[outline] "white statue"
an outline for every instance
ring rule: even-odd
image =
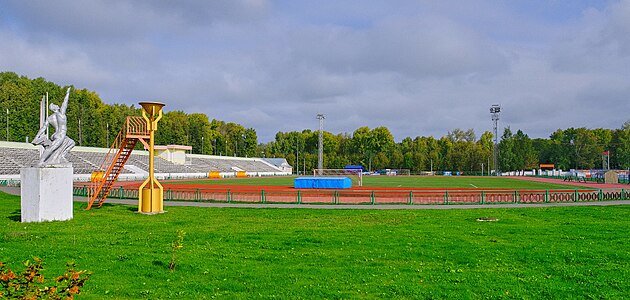
[[[52,103],[49,106],[53,113],[54,114],[49,115],[37,134],[31,143],[34,145],[42,145],[44,149],[39,161],[38,166],[42,167],[44,166],[60,164],[68,162],[64,156],[75,146],[75,142],[67,136],[67,120],[66,111],[69,98],[70,89],[69,87],[61,107],[58,106]],[[51,139],[49,139],[46,132],[49,125],[53,127],[55,131]]]

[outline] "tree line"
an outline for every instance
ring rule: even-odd
[[[341,168],[349,164],[359,164],[371,170],[387,168],[400,169],[408,169],[413,172],[424,171],[461,171],[467,173],[487,173],[493,169],[493,134],[487,130],[477,138],[474,130],[455,129],[439,139],[429,136],[406,137],[399,143],[394,142],[392,135],[386,127],[369,128],[361,127],[350,134],[341,134],[335,135],[324,131],[323,138],[324,164],[326,168]],[[630,120],[618,129],[596,129],[578,128],[558,129],[547,139],[533,139],[519,129],[514,133],[509,126],[504,129],[498,146],[499,170],[506,171],[538,169],[540,163],[555,164],[556,168],[565,170],[574,169],[597,169],[603,166],[603,152],[609,152],[611,169],[630,169]],[[300,170],[311,170],[317,166],[317,131],[305,130],[301,132],[280,132],[276,134],[275,140],[260,146],[268,155],[285,158],[293,165],[298,165]]]
[[[413,172],[426,171],[461,171],[465,173],[478,173],[493,170],[493,134],[487,130],[479,136],[472,130],[453,129],[445,136],[438,138],[427,136],[406,137],[396,143],[388,127],[360,127],[350,134],[323,132],[324,168],[342,168],[347,165],[361,165],[370,170],[389,168],[396,169],[408,169]],[[166,111],[156,133],[156,144],[166,145],[173,144],[192,146],[192,152],[215,155],[251,157],[283,157],[297,169],[308,172],[317,167],[318,143],[318,132],[310,130],[283,132],[278,132],[273,141],[259,144],[255,129],[245,127],[239,124],[212,119],[201,113],[188,114],[182,111]],[[558,129],[546,139],[533,139],[520,130],[513,131],[509,126],[504,129],[498,147],[500,171],[533,170],[540,163],[553,163],[558,168],[566,170],[573,168],[588,169],[602,167],[602,152],[609,151],[611,168],[630,169],[630,120],[617,129],[598,129],[578,128]],[[47,92],[52,103],[62,100],[66,88],[40,78],[32,79],[9,72],[1,72],[0,77],[0,113],[3,121],[9,120],[9,132],[0,129],[0,140],[25,141],[27,137],[33,138],[39,127],[39,102]],[[84,89],[73,89],[67,111],[68,121],[68,134],[81,146],[108,147],[115,139],[127,116],[141,116],[141,108],[120,104],[106,105],[95,92]]]
[[[226,122],[214,119],[210,120],[207,115],[199,113],[187,114],[181,110],[165,112],[156,132],[155,143],[161,145],[177,144],[182,145],[192,145],[194,153],[236,156],[256,156],[258,145],[256,131],[252,128],[246,128],[239,124]],[[34,137],[39,129],[39,119],[40,101],[47,93],[50,103],[59,103],[65,95],[66,88],[41,78],[31,79],[12,72],[0,72],[0,113],[3,123],[9,130],[1,130],[0,139],[3,140],[23,142]],[[111,105],[105,104],[95,92],[84,89],[76,89],[73,86],[67,110],[68,134],[78,146],[109,147],[114,141],[128,116],[141,116],[141,108],[134,105],[115,104]]]

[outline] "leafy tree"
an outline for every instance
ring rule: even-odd
[[[458,128],[457,128],[452,131],[448,131],[447,138],[453,142],[462,142],[460,141],[469,142],[474,142],[476,139],[476,137],[473,129],[469,129],[466,131],[464,131]]]
[[[514,136],[514,145],[515,161],[514,170],[524,170],[537,168],[538,154],[534,149],[530,138],[520,130],[517,130],[517,132]]]
[[[202,142],[205,147],[211,140],[210,131],[210,123],[207,116],[205,114],[197,113],[193,113],[188,116],[188,134],[189,142],[193,149],[192,148],[193,153],[202,153]],[[206,148],[207,149],[203,149],[204,154],[207,153],[211,153],[210,149]]]
[[[516,155],[515,150],[515,144],[514,137],[511,130],[509,126],[505,128],[498,148],[499,150],[499,164],[498,169],[501,171],[516,170],[518,164]]]
[[[582,169],[583,168],[594,168],[600,160],[600,156],[603,149],[602,146],[597,144],[597,139],[593,131],[583,128],[578,128],[573,130],[571,128],[568,130],[572,130],[573,136],[571,143],[575,151],[575,162],[576,168]]]
[[[616,143],[617,141],[616,155],[618,163],[617,162],[617,167],[624,169],[630,169],[630,126],[625,126],[624,123],[624,127],[616,132]]]
[[[185,145],[189,145],[189,124],[188,115],[181,111],[171,111],[164,113],[163,117],[159,123],[159,130],[156,131],[156,144],[160,144],[164,145],[168,144]],[[210,143],[210,141],[206,139],[205,143]],[[211,146],[207,146],[208,150],[210,150]],[[204,151],[204,152],[211,153],[211,151]]]
[[[353,160],[356,161],[365,166],[371,165],[371,156],[374,154],[371,143],[370,129],[367,127],[360,127],[353,132],[352,137],[352,144]]]
[[[256,132],[253,128],[249,128],[245,130],[243,138],[243,152],[246,157],[256,157],[261,153],[257,153],[257,136]]]

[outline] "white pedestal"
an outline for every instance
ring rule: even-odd
[[[21,180],[21,222],[37,222],[57,220],[69,220],[73,218],[73,169],[71,164],[57,167],[36,167],[22,168],[20,176]]]

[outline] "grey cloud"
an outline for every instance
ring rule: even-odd
[[[167,15],[172,14],[178,16],[178,19],[190,24],[210,24],[217,21],[237,22],[238,23],[262,19],[269,13],[270,5],[267,0],[233,0],[213,1],[199,0],[193,1],[143,0],[137,2],[141,8],[157,11],[162,15]]]
[[[505,60],[500,53],[472,31],[463,28],[446,19],[436,18],[426,18],[422,19],[398,19],[385,22],[375,30],[371,43],[374,49],[374,57],[369,59],[376,64],[376,69],[383,69],[392,68],[398,70],[405,70],[406,73],[433,76],[449,76],[470,73],[484,73],[505,70]]]
[[[150,29],[153,21],[158,18],[149,11],[137,10],[131,2],[117,1],[78,1],[63,0],[59,1],[7,1],[3,9],[3,14],[11,15],[22,32],[35,36],[42,35],[54,35],[65,38],[81,39],[85,42],[100,39],[106,39],[112,42],[137,37]],[[169,22],[165,19],[161,22]]]
[[[2,14],[7,19],[11,19],[26,32],[37,32],[45,35],[54,34],[61,37],[81,39],[85,42],[96,40],[102,40],[112,43],[132,39],[161,39],[162,35],[190,29],[191,26],[207,26],[217,22],[228,22],[245,23],[263,19],[266,15],[269,4],[264,0],[204,1],[143,1],[101,0],[79,1],[66,0],[52,1],[28,1],[10,0],[5,2]]]
[[[299,62],[303,61],[323,66],[332,71],[339,73],[366,72],[395,72],[416,77],[449,76],[471,73],[494,73],[506,70],[507,62],[504,56],[494,47],[473,32],[455,24],[447,19],[430,17],[424,18],[417,17],[383,21],[366,30],[357,30],[341,27],[327,27],[303,30],[294,33],[298,43],[294,44],[293,59]]]
[[[603,108],[609,108],[621,111],[630,112],[630,87],[626,84],[612,84],[609,82],[598,82],[581,91],[576,97],[576,103],[584,107]],[[606,109],[593,109],[588,113],[599,118],[607,118],[611,117]],[[630,114],[626,117],[630,120]]]
[[[53,81],[61,85],[72,85],[88,87],[91,89],[96,89],[95,83],[102,82],[112,82],[114,78],[107,72],[98,69],[88,54],[70,48],[58,47],[54,44],[46,43],[39,43],[36,41],[25,40],[20,36],[4,30],[0,30],[0,38],[3,42],[0,45],[0,70],[5,71],[11,71],[36,77],[45,76],[47,80]]]
[[[4,2],[0,32],[0,68],[33,77],[41,76],[61,84],[71,84],[97,91],[105,102],[133,104],[145,100],[164,101],[168,110],[206,113],[210,117],[255,128],[262,143],[271,140],[276,132],[317,128],[316,112],[327,114],[325,128],[333,133],[350,132],[361,126],[388,126],[398,141],[407,136],[428,135],[439,137],[456,128],[474,128],[478,136],[492,127],[488,110],[490,104],[501,103],[504,108],[500,125],[522,130],[533,137],[548,136],[554,129],[576,126],[618,127],[627,117],[629,91],[626,87],[628,65],[627,42],[627,2],[620,2],[607,9],[588,12],[576,25],[549,26],[545,36],[536,41],[544,26],[510,9],[509,3],[445,1],[433,2],[399,1],[397,5],[378,3],[349,13],[357,4],[329,2],[309,5],[309,13],[278,8],[283,3],[260,1],[114,1],[44,2],[39,9],[31,2]],[[477,6],[484,8],[478,14],[467,8]],[[563,39],[552,39],[558,32],[562,32]],[[517,34],[531,32],[524,40]],[[491,29],[508,23],[505,28]],[[306,14],[310,22],[302,21]]]
[[[353,80],[347,76],[343,76],[318,72],[303,72],[297,76],[292,84],[292,88],[299,93],[300,98],[309,100],[320,99],[329,99],[346,95],[353,91]]]
[[[557,70],[567,72],[588,72],[613,71],[625,73],[630,67],[630,1],[624,0],[614,4],[602,11],[592,9],[586,12],[584,22],[577,29],[569,30],[552,51],[553,66]]]

